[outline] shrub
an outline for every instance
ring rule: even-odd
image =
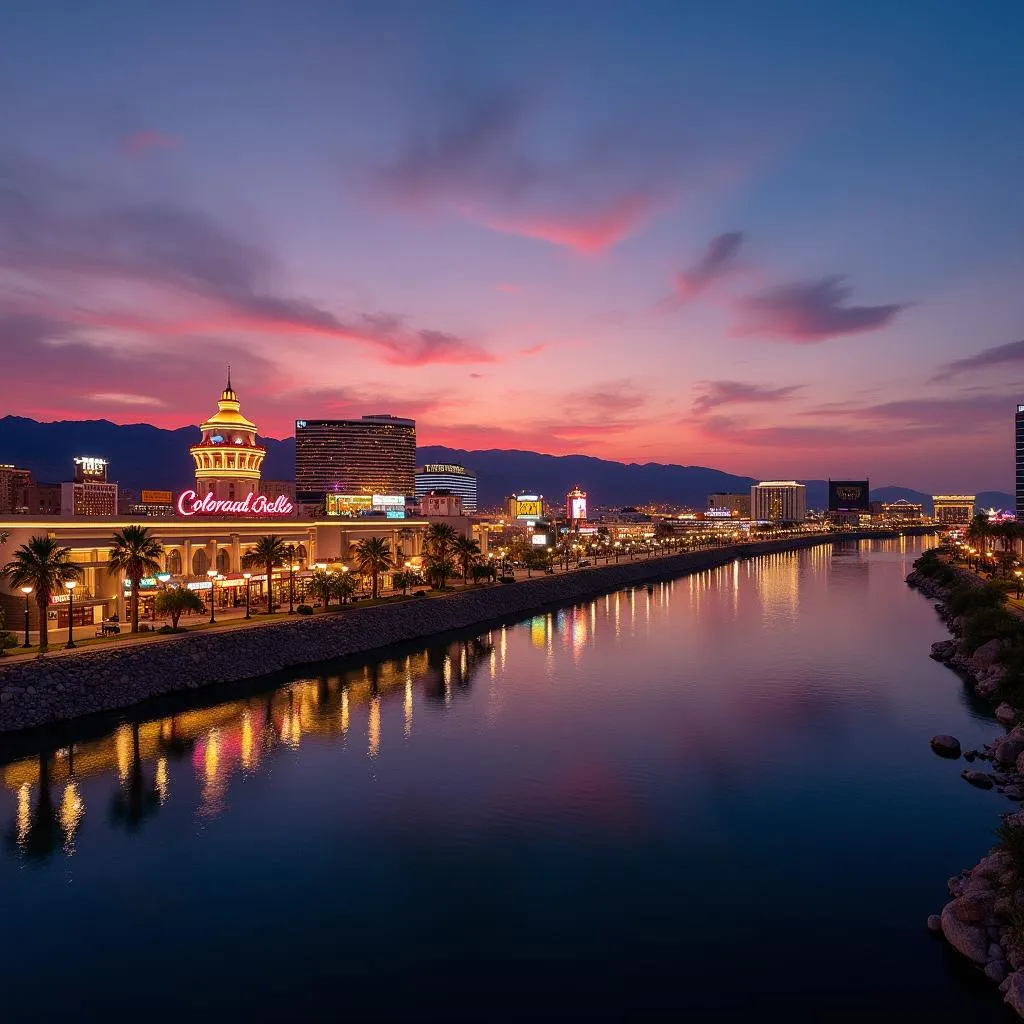
[[[412,596],[415,598],[427,598],[427,593],[423,590],[416,590]]]
[[[313,609],[310,605],[302,604],[295,608],[297,614],[304,615],[313,615]]]
[[[16,634],[9,631],[0,631],[0,656],[4,656],[4,651],[18,646],[18,640]]]
[[[1001,586],[991,583],[987,583],[981,586],[958,586],[950,594],[945,603],[948,610],[952,615],[957,616],[963,615],[968,612],[984,608],[993,608],[1001,606],[1005,599],[1005,590]]]
[[[964,617],[963,636],[963,643],[967,653],[971,654],[988,641],[994,639],[1003,639],[1013,644],[1024,639],[1024,624],[1020,618],[1001,607],[983,607],[968,612]]]
[[[177,632],[175,628],[169,625],[164,625],[155,631],[160,634],[169,634]]]
[[[499,578],[499,582],[503,584],[511,584],[516,582],[516,579],[514,575],[504,575]]]
[[[140,632],[151,632],[153,628],[152,626],[148,624],[143,623],[139,625],[138,630]]]

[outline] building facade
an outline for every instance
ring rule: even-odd
[[[1024,404],[1018,404],[1015,419],[1015,503],[1016,521],[1024,524]]]
[[[0,514],[13,514],[28,510],[24,502],[25,491],[33,484],[31,470],[16,467],[8,464],[1,464],[0,469]]]
[[[444,489],[424,493],[419,498],[420,513],[425,516],[434,517],[450,517],[461,516],[464,510],[461,496]]]
[[[717,492],[708,496],[708,509],[727,509],[734,518],[751,519],[751,494]]]
[[[424,495],[431,491],[448,491],[459,496],[462,500],[462,510],[468,514],[476,513],[478,506],[478,485],[476,473],[460,465],[452,464],[427,464],[416,469],[415,476],[415,493],[417,497]]]
[[[300,505],[323,504],[327,494],[346,495],[414,495],[416,486],[416,421],[378,413],[358,419],[332,420],[296,420],[295,469],[296,498]]]
[[[200,441],[189,449],[195,465],[195,491],[198,499],[210,495],[215,499],[225,501],[243,501],[249,493],[258,493],[262,464],[267,451],[256,443],[256,426],[241,414],[239,401],[232,387],[229,370],[226,386],[218,403],[218,411],[200,426],[202,436]]]
[[[751,518],[756,521],[775,522],[802,522],[806,517],[807,512],[806,497],[806,486],[796,481],[763,481],[752,486],[750,495],[751,511]]]
[[[933,517],[939,525],[951,527],[969,525],[974,516],[975,508],[975,495],[933,495]]]

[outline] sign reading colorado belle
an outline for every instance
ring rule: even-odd
[[[226,515],[289,516],[294,512],[294,505],[286,495],[279,495],[272,500],[263,495],[250,492],[244,499],[238,500],[215,499],[210,493],[200,498],[194,490],[185,490],[180,495],[177,502],[177,510],[180,515],[188,517],[198,515]]]

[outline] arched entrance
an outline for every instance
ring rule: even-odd
[[[173,549],[168,552],[166,563],[166,571],[173,575],[181,575],[182,571],[182,562],[180,553],[177,549]]]
[[[197,576],[204,576],[207,572],[209,567],[209,563],[205,549],[199,548],[193,552],[191,568],[192,575]]]
[[[230,551],[226,548],[219,548],[217,554],[217,563],[216,567],[218,571],[223,574],[230,572]]]

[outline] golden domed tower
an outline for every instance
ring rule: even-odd
[[[219,500],[244,500],[248,494],[258,492],[262,463],[267,451],[256,444],[256,425],[240,414],[240,404],[232,387],[229,367],[226,387],[218,403],[218,411],[201,425],[202,441],[189,449],[195,463],[196,492],[199,499],[208,494]]]

